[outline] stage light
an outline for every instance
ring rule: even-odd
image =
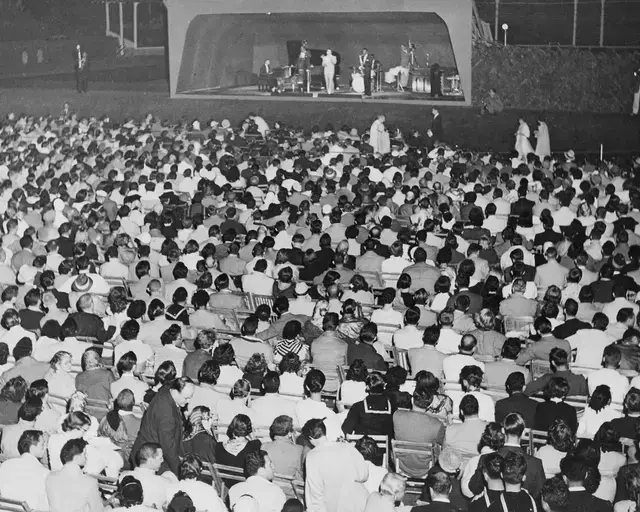
[[[507,34],[508,28],[509,28],[507,23],[502,24],[502,28],[504,32],[504,45],[507,46]]]
[[[509,30],[508,29],[508,25],[509,24],[505,23],[502,25],[502,29],[505,31]]]

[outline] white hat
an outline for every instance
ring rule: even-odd
[[[575,153],[574,151],[570,149],[570,150],[564,153],[565,158],[569,161],[571,161],[575,160]]]
[[[295,285],[295,291],[296,295],[304,295],[309,292],[309,287],[306,283],[302,282],[300,282]]]
[[[36,275],[37,275],[38,271],[35,267],[28,265],[23,265],[20,269],[17,278],[18,281],[22,283],[32,283]]]
[[[150,233],[146,232],[142,232],[137,238],[138,241],[143,245],[149,245],[151,241],[151,238]]]

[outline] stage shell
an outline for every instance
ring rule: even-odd
[[[273,14],[354,13],[409,13],[416,12],[437,14],[447,25],[464,95],[464,102],[451,102],[456,105],[471,105],[472,0],[349,0],[340,2],[336,0],[225,0],[164,0],[167,8],[168,20],[168,53],[171,97],[180,98],[196,97],[202,99],[202,95],[179,94],[178,89],[179,78],[187,34],[191,22],[198,16],[204,15],[245,14]],[[299,97],[305,101],[336,101],[336,98],[319,98]],[[368,101],[393,102],[405,102],[401,99],[383,100],[368,100]],[[218,97],[214,91],[210,97]],[[425,98],[425,103],[429,103],[429,98]],[[448,103],[441,100],[438,104]],[[228,94],[222,97],[230,98]]]

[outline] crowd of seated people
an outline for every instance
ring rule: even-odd
[[[348,126],[303,132],[252,114],[236,129],[213,121],[204,132],[184,123],[172,126],[149,117],[118,124],[106,118],[8,116],[0,122],[0,457],[0,498],[15,499],[38,511],[91,512],[111,509],[224,512],[389,512],[402,503],[421,512],[461,510],[631,511],[640,506],[640,334],[638,297],[640,270],[640,158],[592,162],[571,152],[539,160],[424,146],[420,137],[395,138],[390,155],[375,155],[367,137]]]

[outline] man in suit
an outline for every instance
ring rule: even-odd
[[[517,413],[509,413],[502,422],[505,433],[505,445],[496,452],[505,457],[512,453],[523,455],[526,462],[526,471],[523,486],[534,498],[538,498],[545,480],[545,475],[541,460],[535,457],[528,455],[521,446],[521,438],[525,429],[525,422],[521,415]],[[480,459],[476,472],[469,483],[469,489],[475,495],[481,494],[483,488],[482,471],[484,454]]]
[[[441,378],[443,373],[443,362],[447,355],[436,349],[440,336],[440,326],[436,325],[431,325],[426,327],[423,333],[422,338],[424,346],[419,348],[413,348],[408,351],[408,356],[411,369],[412,378],[420,371],[430,371],[436,378]]]
[[[324,333],[312,342],[310,352],[314,363],[322,366],[334,368],[339,365],[343,365],[346,360],[348,345],[336,332],[339,322],[339,316],[335,313],[327,313],[323,320],[323,327]]]
[[[144,443],[158,443],[162,449],[164,458],[163,466],[165,470],[169,469],[177,476],[180,463],[180,456],[184,455],[183,444],[183,416],[180,408],[187,406],[195,391],[195,386],[192,380],[187,377],[182,377],[173,381],[170,386],[163,387],[152,400],[143,417],[137,438],[130,452],[135,455]],[[136,461],[131,460],[133,467]]]
[[[588,389],[587,382],[584,376],[571,372],[569,368],[569,356],[570,352],[560,348],[555,348],[550,351],[549,357],[551,372],[540,377],[528,384],[525,389],[525,393],[530,396],[535,394],[544,390],[550,380],[555,377],[563,377],[569,384],[569,391],[568,396],[584,396],[588,395]]]
[[[576,317],[578,312],[579,306],[576,300],[572,299],[567,299],[564,306],[564,312],[565,322],[557,326],[552,332],[553,336],[560,339],[566,339],[573,335],[581,329],[591,329],[591,324],[584,322]]]
[[[505,383],[505,387],[509,397],[497,401],[495,407],[495,421],[501,424],[509,413],[515,412],[520,414],[523,418],[527,428],[532,428],[535,414],[538,402],[530,398],[523,393],[525,382],[525,377],[521,370],[509,374]]]
[[[552,334],[552,329],[551,322],[546,317],[537,317],[534,322],[534,327],[541,339],[528,343],[527,347],[519,354],[516,363],[523,366],[530,361],[535,360],[547,360],[552,350],[556,348],[560,348],[568,353],[571,353],[572,348],[569,342],[566,340],[555,338]]]
[[[560,461],[560,466],[561,472],[568,484],[569,492],[569,505],[568,510],[575,512],[611,512],[613,508],[610,502],[596,497],[584,488],[584,482],[587,476],[589,470],[588,463],[578,456],[567,456]]]
[[[533,208],[535,203],[526,197],[528,192],[526,187],[520,187],[518,190],[518,200],[511,205],[511,215],[518,217],[518,226],[531,227],[533,219]]]
[[[444,134],[442,120],[439,111],[438,107],[432,107],[432,116],[431,128],[427,131],[429,147],[433,147],[436,141],[443,141]]]
[[[270,427],[269,431],[272,441],[262,445],[262,449],[268,453],[273,463],[275,473],[296,478],[302,479],[303,446],[295,444],[295,433],[292,418],[285,415],[281,415],[276,417]]]
[[[78,53],[80,57],[76,61],[75,65],[76,81],[76,87],[78,93],[87,93],[88,88],[89,68],[88,52],[82,52],[81,55],[78,46]]]
[[[363,244],[365,251],[362,255],[356,258],[356,271],[373,272],[380,272],[382,267],[382,262],[386,259],[375,252],[377,245],[377,241],[372,238],[368,238]]]
[[[499,353],[501,359],[493,361],[487,361],[485,364],[485,375],[488,388],[503,388],[507,379],[513,372],[522,372],[527,383],[530,379],[530,373],[528,369],[517,365],[516,361],[521,349],[521,340],[518,338],[507,338],[503,343]],[[472,333],[476,335],[481,333]]]
[[[417,290],[423,288],[430,294],[434,293],[434,286],[441,274],[439,269],[426,263],[427,257],[427,253],[424,248],[420,247],[414,250],[413,256],[414,264],[403,269],[403,273],[408,274],[411,278],[411,283],[410,292],[413,293]]]
[[[554,285],[560,287],[564,286],[569,270],[557,261],[558,255],[557,249],[553,246],[548,248],[545,252],[546,263],[538,267],[537,268],[534,282],[538,288],[538,298],[542,300],[549,286]]]
[[[69,315],[69,318],[75,320],[78,328],[77,336],[87,336],[97,338],[97,343],[102,344],[107,341],[112,337],[116,330],[115,326],[111,326],[105,331],[102,320],[94,311],[94,302],[92,296],[88,292],[79,298],[77,303],[78,311]]]
[[[380,371],[387,371],[388,365],[374,347],[373,344],[378,340],[378,332],[377,325],[372,322],[367,322],[361,329],[359,337],[359,343],[349,343],[347,351],[347,364],[351,365],[356,359],[361,359],[365,364],[368,369]]]
[[[443,471],[438,471],[430,474],[426,480],[425,485],[428,489],[431,500],[430,504],[417,506],[412,508],[412,512],[450,512],[455,509],[450,500],[450,495],[452,487],[452,483],[448,474]]]
[[[363,97],[371,97],[371,77],[373,61],[366,48],[363,48],[359,57],[359,64],[360,70],[363,76],[364,86],[364,92]]]
[[[538,304],[536,300],[524,298],[524,294],[526,290],[526,283],[524,279],[520,278],[516,278],[512,285],[512,295],[501,302],[499,308],[500,312],[503,316],[524,317],[526,316],[533,317],[537,310]]]
[[[272,90],[276,85],[276,81],[271,63],[268,58],[261,67],[259,72],[259,76],[261,80],[265,81],[268,90]]]

